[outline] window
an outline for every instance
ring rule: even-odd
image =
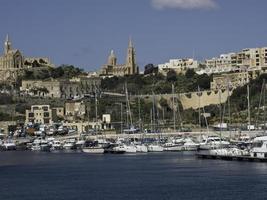
[[[43,110],[46,111],[48,111],[48,107],[47,106],[43,106]]]
[[[49,112],[44,112],[44,117],[49,117]]]

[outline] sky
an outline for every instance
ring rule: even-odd
[[[141,69],[148,63],[158,64],[164,63],[173,58],[184,58],[193,57],[199,60],[215,57],[223,53],[234,52],[246,48],[267,46],[267,0],[261,0],[0,0],[0,22],[1,26],[0,33],[0,44],[4,42],[7,33],[9,34],[13,48],[20,49],[25,57],[49,57],[55,65],[71,64],[89,71],[98,70],[107,60],[109,53],[113,49],[121,65],[125,62],[129,37],[131,37],[136,50],[136,56],[137,62]]]

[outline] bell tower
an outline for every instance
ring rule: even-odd
[[[108,58],[108,65],[115,66],[116,66],[117,62],[117,59],[115,55],[113,50],[111,50],[111,52]]]
[[[7,54],[11,49],[11,41],[9,40],[9,36],[7,33],[6,39],[4,45],[4,53]]]
[[[138,68],[136,64],[135,54],[135,50],[133,46],[131,38],[129,38],[129,42],[127,52],[126,62],[125,66],[127,67],[127,74],[138,74],[139,72],[138,73]]]

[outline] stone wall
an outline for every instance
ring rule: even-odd
[[[196,109],[200,107],[208,106],[214,104],[225,103],[227,100],[228,96],[228,92],[227,90],[224,90],[220,91],[203,91],[199,93],[198,92],[194,92],[185,94],[182,94],[178,95],[178,97],[181,102],[184,109],[188,109],[191,108]],[[231,95],[233,91],[229,91],[229,95]]]
[[[182,105],[183,109],[191,109],[189,108],[197,109],[201,107],[207,106],[215,104],[224,103],[227,101],[228,96],[228,92],[227,90],[223,90],[220,92],[219,90],[215,91],[206,90],[204,91],[199,92],[201,93],[196,92],[186,93],[182,93],[174,94],[175,97],[179,99]],[[158,95],[155,95],[156,100],[158,101],[162,98],[166,99],[167,100],[169,105],[172,105],[172,99],[173,95],[171,94],[162,94]],[[150,99],[152,100],[153,95],[140,95],[141,98]],[[229,95],[231,96],[233,91],[229,91]],[[134,98],[138,96],[133,96],[130,98]]]

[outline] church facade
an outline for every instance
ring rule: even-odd
[[[23,59],[22,55],[20,51],[16,49],[12,49],[11,44],[8,35],[4,44],[4,55],[0,57],[0,69],[16,69],[23,68]]]
[[[13,49],[11,43],[9,36],[7,34],[4,44],[4,52],[2,56],[0,56],[0,83],[2,82],[9,84],[13,84],[17,82],[18,78],[24,74],[25,69],[36,67],[46,67],[50,66],[53,67],[54,65],[50,63],[49,59],[47,58],[25,58],[22,54],[18,49]]]
[[[113,49],[111,52],[108,58],[108,60],[107,64],[103,65],[100,71],[100,76],[121,76],[128,75],[139,74],[139,68],[136,63],[135,52],[131,39],[130,38],[128,48],[127,50],[126,63],[121,65],[117,64],[117,58],[115,55]]]

